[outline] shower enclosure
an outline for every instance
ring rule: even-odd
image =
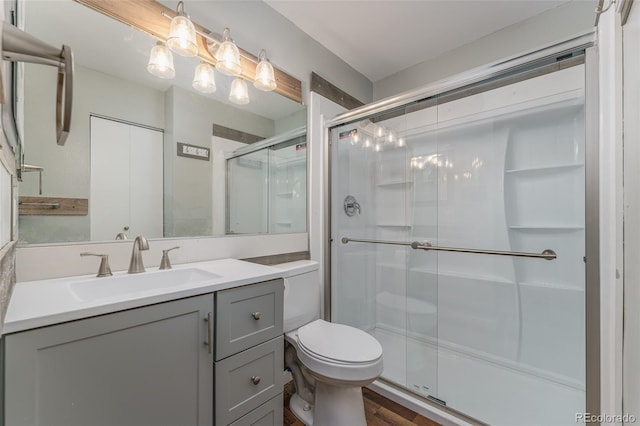
[[[242,147],[229,154],[226,159],[227,199],[226,234],[291,233],[304,232],[306,228],[306,187],[307,180],[306,127],[302,127],[253,144]]]
[[[575,425],[576,414],[587,411],[586,291],[587,287],[587,194],[598,189],[588,185],[587,86],[588,67],[584,43],[537,55],[535,63],[525,60],[469,84],[462,82],[421,94],[335,119],[330,127],[331,271],[331,320],[358,327],[374,335],[383,346],[385,368],[381,379],[406,393],[421,397],[426,406],[444,406],[477,420],[500,425]]]

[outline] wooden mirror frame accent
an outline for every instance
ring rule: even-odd
[[[141,31],[162,42],[167,40],[171,21],[161,14],[165,13],[170,16],[175,16],[176,12],[153,0],[74,0],[77,2],[103,14]],[[302,103],[302,85],[301,81],[274,67],[277,86],[274,92],[298,103]],[[242,69],[241,77],[251,82],[255,81],[255,74],[257,57],[239,47],[241,54],[253,58],[256,62],[240,57]],[[208,52],[205,38],[197,34],[198,57],[203,61],[215,66],[217,60]],[[196,30],[209,35],[213,32],[193,22]]]

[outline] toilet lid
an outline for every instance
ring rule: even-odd
[[[306,350],[322,357],[342,362],[361,363],[366,363],[375,361],[381,357],[382,353],[382,348],[380,344],[376,339],[365,332],[356,328],[340,324],[331,323],[321,320],[317,320],[298,329],[298,341]]]

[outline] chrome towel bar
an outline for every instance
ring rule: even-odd
[[[365,239],[357,239],[344,237],[340,240],[344,244],[351,242],[356,242],[380,244],[399,245],[409,246],[413,249],[466,253],[495,255],[521,257],[534,258],[539,258],[547,260],[553,260],[557,258],[555,251],[548,249],[545,250],[540,253],[516,252],[509,251],[487,250],[462,248],[444,247],[434,246],[429,243],[420,243],[416,241],[412,242]]]

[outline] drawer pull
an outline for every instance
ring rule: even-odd
[[[213,315],[210,311],[204,319],[205,322],[207,322],[207,340],[203,343],[208,346],[208,353],[211,354],[213,350]]]
[[[261,313],[259,312],[254,312],[251,314],[252,316],[255,320],[259,320],[261,317]]]
[[[251,380],[254,385],[258,385],[259,384],[261,380],[260,376],[255,375],[251,377]]]

